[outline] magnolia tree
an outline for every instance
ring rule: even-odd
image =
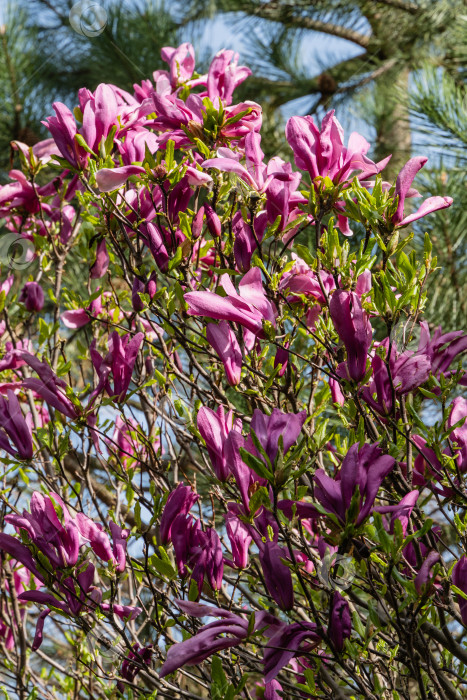
[[[128,93],[111,84],[81,90],[74,113],[58,102],[46,124],[52,137],[32,147],[13,143],[21,167],[10,172],[11,183],[0,188],[0,213],[7,231],[2,239],[0,433],[2,488],[0,644],[2,692],[9,698],[309,698],[460,699],[467,694],[467,489],[467,402],[458,392],[467,381],[460,362],[467,338],[461,331],[444,334],[423,318],[427,281],[437,268],[427,236],[422,260],[410,252],[411,222],[452,204],[449,198],[433,197],[414,208],[412,182],[427,158],[411,158],[391,184],[381,174],[389,159],[375,163],[367,156],[370,145],[356,132],[346,141],[333,111],[318,126],[311,117],[292,117],[285,128],[292,162],[273,158],[266,164],[261,149],[261,106],[252,102],[233,104],[233,90],[250,74],[231,51],[220,51],[205,76],[196,73],[192,46],[163,49],[168,67]]]

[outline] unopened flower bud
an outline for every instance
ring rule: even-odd
[[[98,243],[96,251],[96,259],[90,270],[90,275],[92,279],[99,279],[103,277],[106,273],[108,269],[110,261],[105,239]]]
[[[180,372],[183,372],[183,365],[181,361],[180,357],[177,351],[174,351],[172,355],[172,359],[174,363],[174,364]]]
[[[218,216],[214,210],[210,205],[206,205],[205,209],[206,219],[206,223],[209,231],[213,237],[220,237],[222,232],[222,228],[220,220]]]
[[[34,312],[40,311],[44,305],[44,293],[40,285],[36,282],[27,282],[22,289],[19,297],[19,301],[25,304],[27,311]]]
[[[157,277],[155,272],[153,272],[150,277],[146,285],[146,291],[152,300],[157,291]]]
[[[145,358],[145,366],[146,372],[148,376],[152,376],[154,371],[154,362],[152,357],[149,356]]]
[[[143,282],[136,277],[135,277],[133,282],[132,289],[132,296],[131,294],[132,302],[132,306],[134,311],[138,312],[144,310],[144,304],[139,295],[139,293],[143,293],[145,290],[145,286]]]
[[[201,206],[197,213],[192,222],[192,238],[196,240],[201,235],[203,227],[203,221],[205,210],[204,206]]]
[[[188,123],[188,128],[190,132],[193,136],[202,140],[204,139],[204,134],[202,126],[197,122],[191,119]]]
[[[166,164],[162,163],[158,165],[153,169],[153,173],[156,179],[161,180],[165,179],[167,175],[167,169]]]

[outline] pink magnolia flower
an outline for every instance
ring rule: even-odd
[[[240,419],[233,420],[233,411],[229,411],[225,416],[224,406],[220,405],[216,412],[207,407],[202,407],[199,411],[197,417],[197,425],[201,435],[205,442],[214,472],[221,481],[225,481],[228,477],[230,473],[225,449],[228,436],[233,431],[241,434],[241,430],[242,424]]]
[[[241,153],[224,147],[218,149],[218,157],[205,160],[202,164],[202,168],[213,168],[218,169],[224,172],[231,172],[236,174],[259,193],[263,192],[273,178],[272,173],[267,176],[267,166],[263,164],[264,154],[260,147],[261,138],[260,134],[255,131],[250,131],[245,137],[244,141],[245,149],[245,166],[240,163]]]
[[[199,631],[189,639],[172,645],[168,651],[166,660],[158,673],[161,678],[186,665],[195,665],[200,663],[211,655],[224,649],[239,645],[248,636],[249,624],[248,619],[226,610],[187,601],[177,600],[176,603],[183,613],[196,617],[220,617],[221,619],[201,627]],[[261,611],[255,613],[255,619],[252,632],[262,629],[267,625],[275,627],[280,624],[276,618],[269,613]]]
[[[212,61],[209,68],[207,78],[207,92],[209,99],[213,101],[217,98],[221,99],[225,105],[230,105],[232,101],[233,92],[251,73],[250,69],[244,66],[238,66],[239,54],[231,50],[224,50],[218,52]]]
[[[145,170],[143,167],[135,165],[128,165],[114,168],[101,168],[96,174],[96,182],[101,192],[109,192],[119,188],[126,183],[130,176],[136,175],[145,174]]]
[[[333,293],[330,303],[330,314],[335,328],[347,351],[347,361],[339,366],[341,375],[345,378],[347,376],[357,382],[364,378],[366,370],[366,362],[372,338],[372,328],[367,315],[363,310],[359,297],[356,293],[338,289]]]
[[[158,138],[156,134],[142,127],[136,127],[125,133],[124,138],[117,140],[117,147],[124,165],[129,166],[136,163],[140,163],[145,159],[146,151],[146,146],[153,155],[158,149]]]
[[[16,348],[10,340],[5,343],[5,354],[0,361],[0,372],[9,369],[17,369],[26,364],[24,359],[22,357],[22,351],[30,352],[32,349],[32,342],[28,339],[16,341]]]
[[[98,375],[99,381],[96,387],[90,396],[89,405],[91,406],[95,399],[102,391],[106,391],[109,396],[113,396],[118,403],[124,402],[130,384],[137,355],[145,335],[141,332],[135,334],[132,338],[130,334],[121,337],[116,330],[111,335],[108,343],[109,351],[104,359],[95,348],[95,340],[90,347],[91,359]],[[112,373],[113,383],[112,389],[109,378]]]
[[[201,529],[199,520],[193,518],[193,516],[182,511],[176,514],[170,525],[170,539],[173,545],[176,562],[180,576],[185,577],[188,572],[186,567],[189,566],[191,570],[191,580],[197,585],[198,597],[201,595],[205,577],[213,590],[219,590],[222,583],[224,561],[220,539],[216,531],[211,528]],[[173,503],[169,506],[171,513]]]
[[[333,514],[342,525],[346,524],[347,514],[358,485],[360,496],[360,506],[355,518],[355,526],[362,524],[371,513],[380,487],[383,481],[395,466],[395,459],[388,455],[384,455],[380,447],[376,444],[367,444],[360,448],[358,443],[351,446],[341,465],[339,472],[332,478],[322,469],[317,470],[313,478],[315,485],[315,497],[328,513]],[[312,503],[283,500],[278,505],[290,519],[295,509],[297,516],[301,519],[314,519],[322,516]]]
[[[292,117],[288,120],[286,128],[286,137],[294,153],[295,163],[298,168],[308,171],[312,180],[319,176],[328,177],[336,184],[342,183],[349,180],[355,173],[359,173],[358,177],[362,178],[377,174],[385,167],[390,160],[390,156],[376,164],[366,156],[371,145],[362,136],[355,132],[350,135],[347,148],[343,143],[344,132],[340,124],[334,115],[333,109],[324,116],[320,129],[316,126],[311,116],[299,117]]]
[[[391,506],[379,506],[374,508],[374,511],[381,513],[391,513],[391,519],[387,528],[390,533],[393,534],[396,520],[400,522],[403,535],[405,538],[410,517],[420,494],[419,490],[412,490],[400,500],[398,504]]]
[[[256,239],[251,225],[245,222],[241,211],[237,211],[234,215],[232,222],[232,231],[234,235],[234,256],[237,267],[242,273],[249,272],[251,265],[251,259],[254,251],[257,247],[257,239],[260,243],[263,237],[262,232],[256,232]],[[253,227],[258,222],[256,218]]]
[[[18,530],[24,531],[33,545],[49,560],[51,567],[62,569],[76,564],[78,558],[80,543],[79,531],[76,523],[70,515],[66,506],[58,494],[52,492],[49,497],[36,491],[31,495],[30,512],[24,510],[22,515],[10,514],[5,517],[6,522],[10,523]],[[35,566],[31,571],[35,572]],[[22,562],[29,568],[28,564]]]
[[[447,373],[451,364],[459,355],[467,350],[467,334],[462,331],[454,331],[443,335],[441,326],[437,327],[433,332],[432,337],[430,334],[428,323],[424,321],[420,323],[421,331],[419,345],[417,353],[426,355],[430,358],[432,372],[437,378],[442,373],[449,377]]]
[[[164,72],[169,77],[171,89],[174,90],[180,85],[185,83],[192,77],[195,66],[195,55],[193,46],[186,41],[176,48],[170,47],[163,47],[161,50],[161,56],[163,60],[169,64],[169,73]]]
[[[6,297],[8,295],[14,282],[14,275],[10,275],[1,283],[0,288],[0,293],[4,292]]]
[[[427,555],[422,564],[414,580],[415,589],[419,595],[421,595],[431,588],[432,582],[432,576],[431,571],[434,566],[440,559],[440,555],[436,550],[431,550]]]
[[[260,105],[252,101],[247,101],[225,108],[225,117],[226,123],[221,129],[221,136],[225,139],[233,139],[237,140],[245,137],[252,132],[259,132],[262,125],[262,109]],[[227,122],[234,117],[236,120],[229,124]]]
[[[259,559],[261,565],[266,586],[268,592],[280,608],[285,611],[293,608],[294,602],[294,594],[292,577],[291,572],[287,565],[282,562],[282,559],[289,559],[288,550],[280,546],[277,542],[268,540],[260,546]]]
[[[248,554],[249,546],[252,541],[252,537],[247,527],[238,517],[235,508],[236,504],[229,503],[227,512],[224,516],[226,525],[226,530],[230,543],[232,552],[233,564],[240,569],[248,567]]]
[[[428,355],[422,353],[407,351],[399,354],[392,345],[389,361],[389,368],[391,373],[392,383],[388,372],[386,360],[376,353],[370,362],[373,370],[369,385],[363,388],[362,393],[366,403],[383,416],[391,415],[393,411],[393,386],[397,397],[409,393],[415,390],[428,380],[430,369],[430,359]],[[389,347],[389,339],[385,339],[377,346],[384,348],[387,354]]]
[[[178,515],[187,515],[194,504],[199,499],[199,495],[193,492],[191,488],[183,485],[183,483],[179,483],[177,487],[170,493],[163,511],[160,522],[160,535],[162,544],[166,544],[171,538],[172,523]]]
[[[41,163],[44,164],[48,163],[55,155],[59,155],[59,152],[53,138],[49,138],[38,142],[32,146],[32,154],[35,159]],[[31,162],[30,153],[30,146],[20,141],[16,140],[10,142],[13,149],[20,151],[29,163]]]
[[[117,126],[117,133],[120,129],[120,125],[118,121],[119,106],[117,96],[112,86],[107,84],[99,84],[94,92],[86,94],[82,91],[80,93],[80,105],[83,113],[81,133],[85,141],[91,150],[97,153],[102,140],[108,136],[113,126]]]
[[[269,683],[274,680],[277,675],[284,666],[288,665],[293,658],[301,653],[310,651],[318,645],[321,640],[317,633],[315,623],[302,621],[288,625],[281,623],[271,636],[264,650],[263,660],[264,666],[265,682]]]
[[[0,186],[0,217],[11,215],[12,210],[19,210],[23,215],[25,211],[31,215],[37,214],[41,210],[48,214],[51,212],[50,206],[42,201],[42,197],[49,196],[56,193],[54,181],[40,187],[34,187],[33,185],[22,171],[14,169],[9,172],[10,179],[14,181]]]
[[[359,449],[358,442],[350,448],[342,463],[338,475],[333,479],[321,469],[317,470],[314,476],[315,486],[315,497],[328,512],[335,514],[340,522],[345,524],[348,510],[355,491],[358,485],[360,494],[360,506],[355,522],[358,527],[370,514],[379,489],[384,479],[396,465],[393,457],[384,454],[377,444],[365,445]]]
[[[33,390],[48,404],[69,418],[76,419],[79,412],[73,403],[68,397],[66,392],[67,386],[64,380],[58,377],[46,363],[41,362],[34,356],[27,352],[21,351],[21,356],[24,360],[38,375],[40,379],[32,378],[24,379],[22,383],[25,388]]]
[[[109,526],[112,537],[112,549],[117,572],[122,573],[125,571],[126,563],[127,540],[129,535],[129,531],[121,528],[121,527],[112,521],[110,521]]]
[[[141,608],[117,604],[102,603],[102,591],[92,585],[95,573],[95,567],[90,561],[86,567],[77,574],[75,578],[69,575],[58,584],[58,590],[53,592],[57,595],[51,593],[37,590],[27,591],[19,595],[19,600],[23,602],[28,601],[48,606],[41,613],[38,618],[32,649],[37,650],[41,645],[43,638],[43,629],[46,617],[50,614],[52,608],[58,610],[68,617],[74,617],[79,615],[83,609],[89,612],[99,606],[102,611],[111,612],[123,620],[134,620],[141,612]],[[61,598],[56,597],[60,593]]]
[[[0,449],[5,450],[9,454],[18,459],[23,460],[28,460],[32,459],[33,453],[32,428],[32,416],[29,412],[26,417],[24,416],[17,398],[13,391],[7,390],[7,398],[0,395]]]
[[[109,537],[100,523],[96,523],[91,519],[82,513],[77,513],[75,522],[82,539],[88,542],[96,556],[106,562],[113,560],[113,554]]]
[[[72,309],[64,312],[61,316],[61,319],[66,327],[72,329],[76,329],[84,326],[91,322],[92,318],[98,316],[102,313],[103,308],[102,303],[102,294],[93,299],[87,308]],[[111,293],[105,292],[103,293],[104,298],[110,298]]]
[[[237,322],[256,336],[261,336],[263,332],[263,321],[267,321],[275,327],[275,319],[277,312],[273,303],[268,300],[264,292],[259,268],[252,268],[242,279],[239,284],[239,291],[237,292],[228,275],[224,273],[220,278],[220,282],[227,296],[223,297],[208,291],[188,292],[184,297],[189,306],[187,314],[199,316],[206,316],[213,319]]]
[[[81,170],[86,168],[89,158],[89,153],[81,146],[77,142],[75,138],[78,132],[74,116],[67,106],[60,102],[56,102],[52,104],[56,114],[56,117],[50,117],[42,123],[49,129],[62,157],[66,159],[75,169]]]
[[[322,305],[327,302],[322,290],[322,286],[328,296],[335,290],[336,284],[332,274],[323,270],[319,270],[319,278],[317,273],[313,270],[300,258],[294,253],[291,254],[294,261],[293,267],[283,275],[280,284],[279,289],[284,292],[288,293],[287,300],[292,303],[299,300],[299,295],[303,295],[314,298]],[[321,286],[319,282],[321,279]]]
[[[175,95],[160,95],[153,93],[151,98],[142,103],[147,114],[156,111],[157,119],[147,121],[146,126],[165,132],[158,140],[161,147],[171,138],[177,148],[188,145],[192,142],[186,132],[196,135],[200,128],[203,128],[203,113],[205,109],[201,96],[192,92],[184,102]],[[221,128],[219,134],[221,139],[241,139],[251,132],[260,130],[262,122],[262,109],[256,102],[247,101],[224,108],[224,124]]]
[[[284,456],[297,441],[308,414],[304,410],[298,413],[284,413],[275,407],[270,415],[265,414],[258,409],[253,412],[251,423],[251,431],[254,432],[271,463],[274,464],[276,459],[279,448],[279,439],[282,437]],[[247,451],[252,444],[250,441],[247,447]]]

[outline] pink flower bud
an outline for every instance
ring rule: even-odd
[[[203,227],[203,221],[205,210],[204,206],[201,206],[193,220],[192,225],[192,238],[196,240],[201,235]]]
[[[153,272],[147,283],[146,287],[146,291],[149,295],[151,299],[151,301],[157,291],[157,276],[155,272]]]
[[[92,279],[99,279],[103,277],[106,273],[109,266],[109,257],[105,240],[103,240],[97,245],[96,255],[96,259],[90,270],[90,275]]]
[[[34,311],[38,312],[44,307],[44,293],[40,285],[36,282],[27,282],[22,289],[19,297],[19,301],[25,304],[27,311],[34,312]]]
[[[222,228],[220,220],[218,216],[214,210],[210,205],[206,205],[205,209],[206,217],[206,223],[209,231],[213,237],[220,237],[222,232]]]
[[[132,306],[134,311],[138,312],[143,310],[144,304],[139,295],[139,293],[143,293],[145,290],[145,286],[143,282],[136,277],[135,277],[133,282],[132,289]]]

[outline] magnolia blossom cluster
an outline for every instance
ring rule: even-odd
[[[90,613],[98,608],[105,613],[111,609],[114,614],[123,619],[132,619],[142,612],[140,608],[132,606],[111,605],[102,601],[103,592],[101,588],[93,585],[96,571],[94,564],[88,560],[87,547],[90,546],[97,558],[114,568],[116,572],[123,573],[126,565],[126,540],[129,533],[113,522],[109,523],[111,539],[100,524],[93,521],[81,512],[72,517],[59,495],[55,493],[46,496],[34,491],[30,503],[30,512],[24,511],[22,515],[7,515],[5,520],[16,528],[17,533],[24,533],[22,542],[10,534],[0,533],[0,548],[23,565],[22,587],[27,586],[31,574],[35,579],[35,589],[22,591],[18,596],[20,602],[30,601],[46,606],[39,616],[32,648],[36,649],[41,645],[45,619],[54,609],[71,619]],[[50,590],[39,590],[44,585]]]
[[[0,214],[10,232],[35,243],[36,278],[20,283],[9,272],[1,284],[0,300],[17,305],[18,327],[13,332],[9,313],[0,322],[3,355],[0,361],[0,450],[15,467],[38,471],[43,485],[30,495],[28,509],[7,513],[5,523],[15,531],[0,534],[0,551],[8,556],[22,616],[27,602],[40,606],[32,650],[40,648],[46,616],[58,615],[86,630],[102,615],[110,624],[142,621],[119,666],[118,692],[150,675],[163,648],[157,681],[235,646],[242,664],[252,660],[241,649],[260,646],[257,692],[272,700],[288,696],[293,678],[301,697],[315,697],[307,684],[314,674],[328,684],[333,664],[359,683],[346,659],[358,657],[354,641],[361,632],[357,607],[374,586],[375,562],[391,561],[377,609],[394,604],[396,583],[418,631],[416,614],[431,600],[450,611],[441,580],[454,584],[462,623],[467,627],[467,558],[444,550],[439,525],[422,519],[425,499],[448,499],[456,509],[464,503],[467,466],[467,401],[451,392],[467,384],[460,358],[467,349],[467,334],[432,329],[422,317],[426,280],[435,267],[428,246],[420,268],[403,250],[410,240],[399,232],[426,215],[451,206],[450,197],[430,196],[416,210],[408,200],[420,196],[411,184],[428,159],[414,156],[401,170],[394,185],[381,179],[390,156],[376,164],[369,158],[370,143],[354,132],[345,147],[343,129],[331,110],[318,125],[311,116],[289,118],[285,132],[294,165],[275,156],[267,161],[261,147],[262,109],[254,102],[233,103],[234,90],[251,74],[232,51],[219,51],[204,76],[197,73],[191,44],[161,50],[167,67],[127,92],[111,84],[80,90],[75,110],[54,102],[55,114],[43,122],[52,136],[31,148],[15,141],[22,168],[10,171],[11,183],[0,187]],[[327,557],[355,554],[370,580],[353,594],[323,586],[319,568]],[[88,286],[65,294],[46,286],[45,248],[55,261],[59,280],[78,245],[90,252],[84,266]],[[407,316],[419,342],[403,348],[394,339],[394,327]],[[92,470],[104,469],[125,492],[128,506],[95,479]],[[426,429],[420,415],[429,399],[443,415],[437,430]],[[0,637],[11,650],[19,627],[9,612],[8,623],[0,618]],[[166,616],[191,618],[191,626],[172,637]],[[80,368],[67,359],[70,349],[79,338]],[[80,489],[87,489],[92,517],[83,512]],[[127,554],[130,531],[135,540],[134,557]],[[83,460],[70,478],[70,458]],[[68,487],[78,473],[80,488]],[[38,313],[48,311],[51,327]],[[200,626],[196,619],[218,618]]]

